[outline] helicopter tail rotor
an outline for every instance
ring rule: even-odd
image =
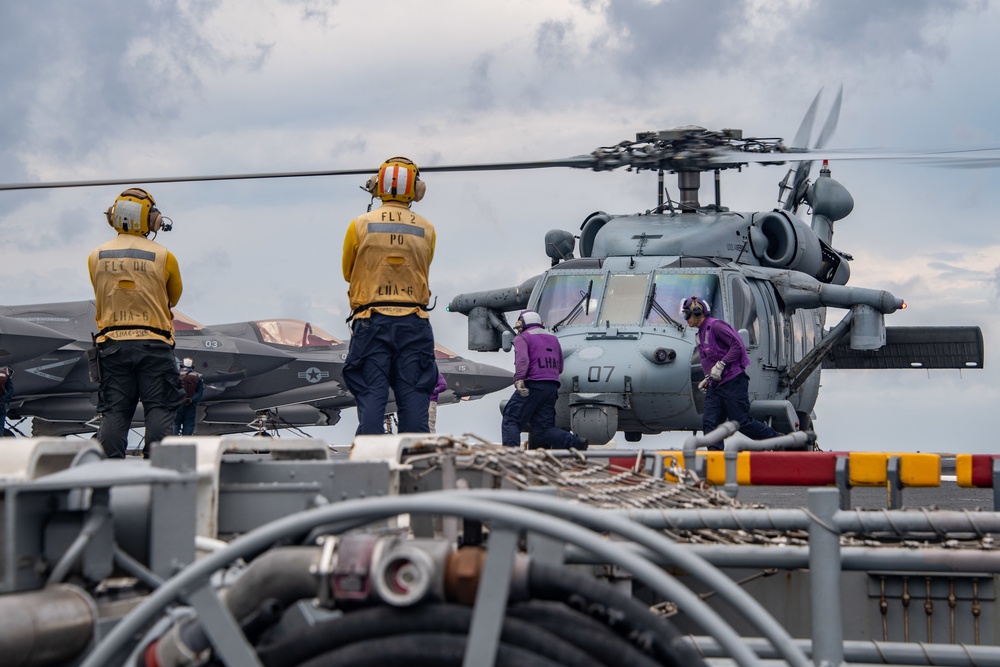
[[[796,162],[779,184],[779,204],[783,204],[783,209],[795,213],[799,205],[804,201],[809,184],[808,180],[813,160]],[[838,124],[843,94],[843,87],[841,84],[826,120],[813,148],[815,150],[823,148],[833,135]],[[823,91],[821,87],[806,113],[793,141],[793,148],[807,149],[819,100]]]

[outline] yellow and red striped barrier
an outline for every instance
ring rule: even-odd
[[[836,471],[838,457],[849,457],[849,485],[854,486],[884,486],[889,480],[889,460],[895,457],[899,459],[899,483],[905,487],[940,487],[940,455],[927,453],[833,452],[748,451],[737,454],[736,480],[739,485],[801,486],[831,486],[837,484]],[[713,485],[724,485],[726,481],[725,454],[720,451],[698,451],[696,457],[706,459],[704,479]],[[675,464],[684,468],[684,460],[682,451],[660,451],[666,469]],[[674,476],[665,471],[666,480],[677,481]],[[993,482],[990,475],[989,486]]]
[[[956,458],[956,482],[959,487],[968,488],[993,488],[993,460],[1000,459],[1000,455],[980,454],[958,454]]]

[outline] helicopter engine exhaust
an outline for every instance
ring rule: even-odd
[[[785,211],[772,211],[762,215],[755,220],[750,236],[753,253],[764,266],[790,269],[816,275],[823,267],[823,250],[819,240],[808,225]]]

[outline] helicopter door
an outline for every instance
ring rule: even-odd
[[[737,330],[745,330],[747,334],[747,348],[757,348],[760,335],[760,325],[755,302],[748,285],[743,277],[738,275],[730,275],[729,284],[732,304],[731,319],[730,324]]]
[[[750,279],[748,283],[755,303],[759,321],[758,334],[758,353],[765,368],[776,369],[781,356],[784,327],[783,315],[774,296],[772,287],[769,282]]]

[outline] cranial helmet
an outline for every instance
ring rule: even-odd
[[[193,369],[194,362],[192,358],[184,358],[181,363],[181,367],[185,369]]]
[[[680,313],[685,320],[692,316],[708,316],[710,313],[710,308],[705,301],[696,296],[685,299],[681,306]]]
[[[151,232],[158,232],[162,224],[162,217],[152,196],[142,188],[129,188],[120,194],[113,205],[106,210],[106,216],[109,224],[117,230],[119,234],[129,234],[141,236],[145,236]]]
[[[530,325],[541,325],[542,321],[540,316],[537,312],[530,310],[524,310],[519,316],[515,326],[516,330],[522,330]]]
[[[419,177],[419,169],[412,161],[404,157],[392,157],[383,163],[379,169],[378,174],[368,179],[364,188],[373,195],[384,201],[399,201],[405,203],[421,200],[425,193],[426,186]]]

